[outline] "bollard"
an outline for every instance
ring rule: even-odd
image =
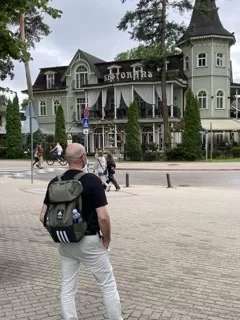
[[[167,181],[167,188],[172,188],[170,176],[171,175],[167,173],[166,175]]]
[[[129,175],[130,174],[126,173],[126,187],[129,187]]]

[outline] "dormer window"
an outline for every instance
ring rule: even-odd
[[[200,53],[199,55],[198,53],[197,66],[198,67],[206,67],[207,65],[207,54],[205,53]]]
[[[87,85],[88,83],[88,71],[87,67],[83,66],[85,65],[81,65],[77,68],[76,73],[76,80],[75,87],[76,89],[80,89],[83,85]]]
[[[47,89],[51,89],[55,87],[55,74],[51,72],[52,73],[47,73],[46,76],[46,85]]]
[[[189,70],[190,69],[190,65],[189,56],[185,56],[184,59],[184,70]]]

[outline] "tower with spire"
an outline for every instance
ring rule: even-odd
[[[226,30],[223,26],[219,17],[218,10],[215,0],[195,0],[194,7],[190,23],[184,35],[179,39],[178,46],[183,50],[183,57],[184,71],[188,79],[189,85],[198,97],[200,104],[201,118],[229,118],[230,100],[231,70],[230,51],[231,46],[235,43],[234,34]]]

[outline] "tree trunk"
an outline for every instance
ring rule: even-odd
[[[26,79],[27,83],[27,88],[28,90],[29,102],[30,100],[32,104],[33,102],[33,93],[31,77],[29,62],[30,61],[25,61],[24,63]],[[20,37],[21,41],[25,42],[25,16],[23,12],[21,15],[20,13]]]
[[[166,85],[166,63],[167,59],[166,54],[166,10],[167,2],[166,0],[162,0],[162,27],[161,42],[161,46],[163,53],[162,63],[161,70],[161,78],[162,98],[162,103],[163,119],[164,131],[163,148],[164,152],[171,144],[170,137],[169,123],[168,108],[167,102]]]

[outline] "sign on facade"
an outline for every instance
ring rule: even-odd
[[[113,82],[111,81],[131,80],[141,80],[154,77],[153,76],[153,74],[149,71],[138,71],[132,72],[134,71],[130,71],[126,72],[121,72],[104,75],[104,80],[105,82],[109,81]]]

